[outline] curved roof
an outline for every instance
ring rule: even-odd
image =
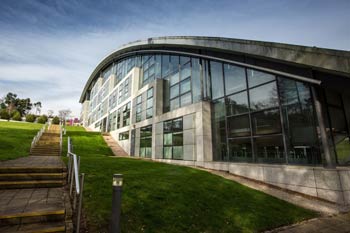
[[[94,79],[98,77],[100,71],[112,62],[122,56],[130,52],[135,52],[141,50],[157,49],[167,47],[171,47],[197,49],[202,49],[225,52],[244,54],[270,59],[274,59],[286,62],[309,66],[318,69],[328,70],[346,76],[350,77],[350,52],[346,51],[303,46],[269,42],[226,38],[214,37],[182,36],[170,36],[168,37],[162,37],[150,38],[146,40],[140,40],[126,44],[108,55],[99,63],[90,76],[84,88],[79,102],[83,102],[87,91]]]

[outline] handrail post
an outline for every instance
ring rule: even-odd
[[[79,202],[78,206],[77,219],[77,224],[76,222],[77,227],[76,228],[76,232],[80,232],[80,225],[81,213],[82,205],[83,195],[84,183],[85,173],[83,173],[81,174],[80,187]]]

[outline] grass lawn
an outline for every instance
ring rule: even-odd
[[[113,173],[120,173],[124,175],[122,210],[122,232],[164,232],[168,233],[175,232],[257,232],[296,222],[317,216],[315,212],[301,208],[258,191],[253,190],[237,183],[203,171],[187,167],[127,158],[110,158],[111,150],[107,147],[99,133],[84,132],[81,128],[68,127],[67,134],[73,138],[74,152],[81,157],[81,172],[86,172],[84,196],[84,206],[87,216],[89,232],[107,232],[111,209],[112,177]]]
[[[37,133],[43,126],[43,124],[30,123],[20,122],[8,122],[0,121],[0,161],[3,160],[14,159],[20,157],[26,156],[29,154],[31,143],[34,137]]]

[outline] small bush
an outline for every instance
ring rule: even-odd
[[[57,124],[55,125],[59,124],[60,120],[59,121],[59,117],[55,116],[52,120],[52,124]]]
[[[10,118],[10,116],[6,109],[2,109],[1,111],[0,109],[0,118],[3,119],[9,120]]]
[[[48,119],[46,115],[43,115],[39,117],[38,116],[37,123],[44,124],[46,123]]]
[[[14,113],[12,115],[12,120],[19,121],[21,121],[22,120],[21,115],[18,111],[14,111]]]
[[[35,115],[31,114],[27,114],[26,117],[26,121],[29,122],[34,122],[36,118]]]

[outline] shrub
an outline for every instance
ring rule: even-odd
[[[55,125],[59,124],[60,120],[59,121],[59,117],[55,116],[52,120],[52,124],[57,124]]]
[[[37,123],[44,124],[46,123],[48,119],[46,115],[43,115],[39,117],[38,116]]]
[[[19,121],[21,121],[22,120],[21,115],[18,111],[14,111],[14,113],[12,115],[12,120]]]
[[[34,122],[36,118],[35,115],[31,114],[27,114],[26,117],[26,121],[29,122]]]
[[[3,119],[9,120],[10,118],[10,116],[6,109],[2,109],[1,111],[0,109],[0,118]]]

